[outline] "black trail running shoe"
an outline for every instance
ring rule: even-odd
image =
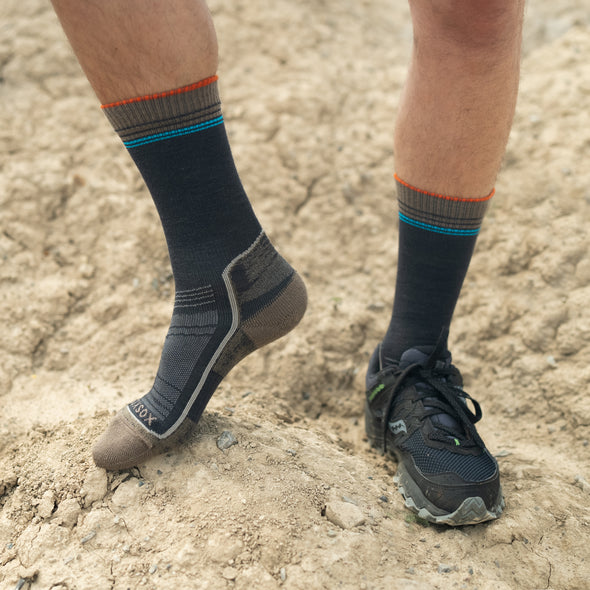
[[[398,468],[394,480],[405,499],[405,505],[429,522],[454,526],[480,523],[500,516],[504,505],[497,462],[487,450],[474,425],[482,416],[480,405],[463,390],[460,372],[451,364],[451,354],[440,343],[435,347],[418,347],[406,351],[395,365],[382,368],[380,345],[371,358],[367,375],[367,395],[365,408],[366,430],[371,445],[396,457]],[[475,413],[467,405],[467,399],[471,400]]]

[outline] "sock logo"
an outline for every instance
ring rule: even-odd
[[[151,426],[152,422],[157,421],[157,418],[146,408],[144,404],[140,403],[140,399],[130,404],[130,407],[135,414],[140,418],[149,426]]]
[[[389,428],[394,435],[401,433],[407,433],[407,428],[405,423],[402,419],[398,421],[389,423]]]

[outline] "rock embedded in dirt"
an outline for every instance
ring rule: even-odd
[[[209,559],[215,563],[226,563],[232,559],[234,559],[242,552],[244,545],[241,539],[223,532],[219,532],[211,535],[207,541],[206,549],[206,553]]]
[[[222,577],[229,581],[235,580],[239,573],[239,571],[235,568],[228,566],[222,572]]]
[[[136,478],[130,478],[130,479],[122,483],[115,491],[112,498],[112,503],[116,506],[122,508],[137,505],[147,486],[140,486],[140,481]]]
[[[325,513],[327,519],[332,523],[344,529],[351,529],[364,523],[365,522],[365,518],[361,510],[355,505],[348,502],[340,501],[331,501],[326,504]]]
[[[58,506],[53,518],[53,522],[71,528],[76,524],[81,511],[80,505],[76,499],[71,498],[62,501]]]
[[[11,470],[8,471],[0,476],[0,496],[1,496],[7,493],[16,486],[17,482],[17,477],[15,473]]]
[[[87,507],[91,506],[94,502],[102,499],[105,495],[107,491],[107,479],[106,470],[99,468],[95,468],[88,471],[81,492],[81,494],[84,499],[84,506]]]
[[[590,493],[590,485],[585,479],[582,475],[579,474],[575,476],[574,481],[575,485],[581,489],[583,491],[587,493]]]
[[[217,447],[221,450],[225,450],[238,443],[237,439],[235,437],[232,432],[228,431],[224,431],[219,437],[217,441]]]
[[[255,587],[258,590],[273,590],[279,587],[278,582],[259,564],[254,564],[241,572],[235,581],[235,590],[250,590]]]
[[[37,513],[41,518],[46,519],[50,517],[55,507],[55,498],[53,490],[47,490],[43,495],[37,509]]]

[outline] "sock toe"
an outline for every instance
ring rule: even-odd
[[[136,465],[150,455],[157,440],[144,430],[139,424],[135,423],[127,408],[123,408],[114,417],[107,429],[94,445],[93,452],[93,458],[96,465],[109,470],[119,470],[129,468]]]

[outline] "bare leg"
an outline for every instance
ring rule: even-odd
[[[202,0],[83,0],[52,0],[54,8],[80,63],[99,99],[104,104],[123,99],[161,92],[187,85],[214,75],[218,66],[216,33],[206,3]]]
[[[515,108],[518,84],[521,36],[524,0],[418,0],[410,2],[414,27],[414,47],[408,78],[400,107],[395,136],[396,171],[399,177],[416,187],[441,194],[480,197],[491,192],[503,156]]]

